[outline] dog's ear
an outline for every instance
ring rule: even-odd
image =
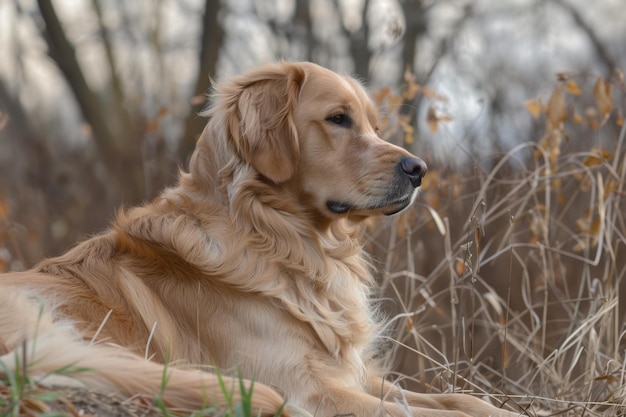
[[[305,76],[304,69],[296,64],[282,63],[259,68],[234,79],[222,98],[229,103],[225,122],[231,138],[240,156],[261,174],[276,183],[280,183],[290,179],[295,172],[299,157],[298,135],[293,116],[294,107],[297,101]]]

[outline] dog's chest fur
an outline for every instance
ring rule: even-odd
[[[159,228],[146,228],[145,224],[154,224],[154,219],[145,217],[146,210],[136,209],[119,218],[117,223],[118,243],[122,240],[131,260],[136,242],[151,241],[170,254],[186,254],[183,260],[187,272],[178,277],[177,290],[186,292],[175,297],[158,296],[162,299],[184,300],[182,304],[165,306],[173,313],[173,323],[168,327],[186,333],[158,342],[162,347],[183,339],[188,347],[180,358],[190,362],[209,359],[219,366],[236,366],[251,370],[260,380],[271,381],[272,376],[264,377],[264,370],[271,374],[289,372],[289,360],[294,362],[293,369],[301,369],[302,361],[327,364],[321,372],[342,373],[340,379],[355,384],[360,382],[376,327],[372,319],[369,304],[370,271],[360,245],[346,230],[330,230],[315,241],[290,229],[291,234],[281,233],[288,240],[268,247],[264,233],[238,227],[218,207],[213,210],[205,207],[183,213],[168,210],[177,205],[176,200],[167,198],[154,205],[149,212],[164,210],[159,216]],[[277,344],[289,344],[294,341],[291,358],[272,358]],[[157,294],[174,288],[168,280],[148,280],[147,284]],[[242,347],[238,334],[247,334],[252,343]],[[207,323],[196,322],[196,316],[209,317]],[[297,353],[303,339],[308,348]],[[154,317],[143,317],[146,327]],[[273,359],[287,361],[282,364],[273,363]],[[150,275],[138,270],[138,276]],[[197,341],[195,349],[191,348],[193,340]],[[230,326],[222,326],[225,320]],[[215,332],[215,328],[227,331]],[[265,312],[255,315],[255,311]]]

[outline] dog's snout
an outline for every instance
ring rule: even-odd
[[[418,187],[422,184],[422,180],[428,169],[426,163],[418,158],[406,157],[402,158],[399,164],[402,172],[409,178],[411,182],[414,187]]]

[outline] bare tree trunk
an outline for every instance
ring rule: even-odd
[[[350,42],[349,47],[354,64],[354,68],[353,72],[356,77],[363,79],[369,79],[370,62],[372,57],[372,53],[369,46],[369,26],[367,20],[367,15],[370,4],[370,0],[365,0],[363,6],[361,20],[362,22],[361,27],[358,31],[351,33],[347,30],[344,30]]]
[[[52,4],[49,0],[38,0],[42,17],[45,23],[43,34],[48,46],[50,56],[57,64],[66,79],[76,98],[85,118],[91,125],[94,137],[100,149],[108,158],[116,154],[116,142],[120,139],[116,139],[106,120],[97,96],[89,87],[76,57],[74,47],[67,38]]]
[[[427,23],[421,0],[408,1],[408,0],[402,3],[404,16],[406,21],[406,28],[404,36],[403,59],[403,73],[404,75],[404,70],[413,71],[415,63],[417,40],[425,34],[427,30]]]
[[[210,85],[210,76],[215,76],[217,63],[224,35],[224,31],[219,22],[219,15],[221,4],[220,0],[205,0],[205,11],[203,17],[203,31],[201,39],[200,66],[195,86],[192,94],[197,97],[207,93]],[[189,114],[185,122],[185,126],[183,135],[180,141],[178,155],[181,160],[186,161],[194,149],[195,144],[205,125],[206,121],[198,115],[198,111],[201,110],[204,104],[196,104],[193,109]]]
[[[122,131],[129,131],[131,125],[130,116],[125,109],[126,99],[123,85],[118,72],[116,59],[113,50],[113,46],[108,29],[105,24],[103,14],[101,3],[102,0],[92,0],[92,6],[97,15],[100,35],[105,51],[110,74],[113,93],[113,97],[115,101],[115,106],[110,106],[110,111],[116,112],[118,121],[123,127]]]
[[[299,23],[303,25],[304,29],[304,42],[306,50],[306,55],[305,59],[308,61],[312,61],[313,57],[313,52],[316,46],[316,42],[313,30],[313,24],[310,12],[310,2],[307,0],[296,0],[294,23],[297,24]]]
[[[67,37],[60,21],[52,4],[49,0],[37,0],[45,26],[42,31],[48,46],[49,54],[59,67],[75,96],[84,118],[91,126],[95,142],[100,152],[100,156],[108,168],[110,177],[114,180],[114,186],[126,203],[134,203],[140,201],[144,198],[144,180],[140,148],[141,138],[138,134],[115,117],[107,118],[109,112],[94,92],[90,89],[76,56],[75,49]],[[116,201],[109,204],[117,205]],[[119,102],[115,106],[122,106]]]
[[[452,40],[459,34],[463,27],[465,22],[472,16],[473,9],[471,4],[466,4],[463,9],[463,14],[455,24],[453,32],[448,37],[440,39],[437,49],[437,55],[428,69],[418,74],[415,70],[416,59],[419,59],[419,52],[417,49],[418,40],[428,33],[428,10],[432,5],[425,5],[422,0],[414,0],[403,3],[403,9],[407,23],[407,27],[404,38],[404,48],[403,55],[404,69],[416,75],[416,83],[427,86],[433,73],[436,69],[442,57],[446,54],[448,46]],[[423,95],[419,94],[416,96],[404,101],[401,111],[405,114],[409,115],[409,123],[415,127],[415,135],[419,134],[419,126],[416,119],[417,112],[423,99]],[[403,78],[399,83],[403,84]]]
[[[406,28],[404,36],[404,43],[402,59],[403,67],[398,85],[404,84],[404,76],[405,72],[415,73],[415,64],[417,52],[417,41],[428,31],[428,26],[423,5],[421,0],[408,0],[403,3],[403,11],[406,21]],[[420,95],[417,96],[406,100],[405,98],[400,112],[409,116],[409,124],[414,126],[416,134],[418,130],[417,119],[417,109],[419,105]],[[418,84],[424,81],[417,80]]]
[[[579,27],[588,38],[595,49],[600,62],[605,67],[606,74],[610,74],[616,67],[615,61],[611,55],[611,54],[599,37],[594,27],[590,26],[581,13],[573,5],[566,1],[560,0],[552,0],[557,4],[570,13],[573,19]]]

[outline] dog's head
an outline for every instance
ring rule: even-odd
[[[229,149],[263,181],[307,207],[307,211],[328,219],[346,216],[357,218],[380,214],[391,215],[403,210],[412,202],[427,168],[425,163],[405,150],[380,139],[378,127],[378,112],[360,83],[311,63],[279,63],[260,67],[218,86],[214,97],[215,103],[209,113],[229,143]],[[206,136],[201,140],[217,140]]]

